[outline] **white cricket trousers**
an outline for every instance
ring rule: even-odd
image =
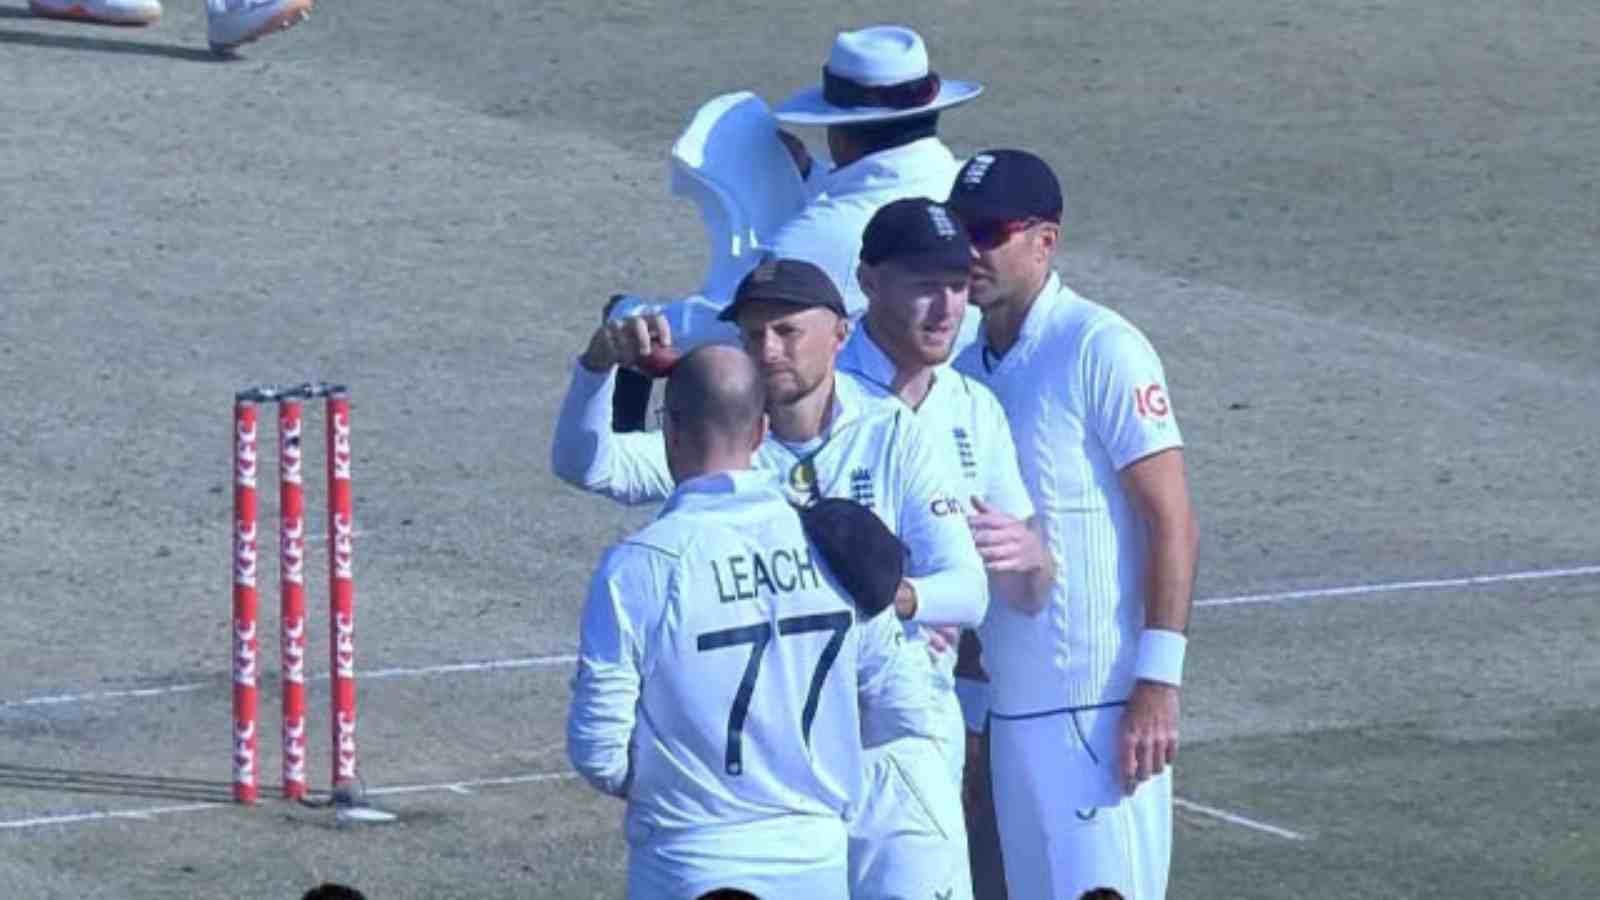
[[[956,787],[958,800],[965,769],[966,739],[966,722],[959,698],[952,687],[941,687],[936,690],[936,697],[933,714],[933,724],[937,734],[936,740],[951,780]]]
[[[765,900],[792,897],[808,900],[846,900],[850,896],[846,859],[847,845],[843,820],[811,816],[781,816],[762,822],[664,832],[633,826],[626,828],[629,841],[627,897],[631,900],[691,900],[718,888],[738,888]]]
[[[1172,843],[1172,769],[1143,783],[1131,797],[1124,793],[1116,769],[1117,736],[1124,706],[1119,704],[1064,710],[1027,717],[991,716],[990,762],[1007,888],[1011,897],[1032,900],[1077,900],[1084,892],[1099,887],[1114,888],[1128,900],[1165,900]]]
[[[972,890],[964,819],[959,794],[939,745],[927,738],[904,738],[866,751],[867,783],[861,809],[849,823],[850,900],[972,900]]]

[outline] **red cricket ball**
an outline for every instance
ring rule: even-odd
[[[656,346],[638,360],[634,368],[644,374],[653,378],[661,378],[666,377],[682,355],[681,351],[675,347],[669,346]]]

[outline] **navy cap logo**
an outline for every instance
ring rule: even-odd
[[[778,271],[778,257],[769,254],[765,256],[751,273],[750,277],[753,282],[760,283],[767,283],[772,281],[776,278]]]
[[[933,227],[940,238],[946,240],[953,239],[957,233],[956,229],[947,212],[943,207],[931,205],[926,208]]]
[[[994,155],[986,154],[979,154],[970,161],[962,178],[963,183],[968,186],[975,186],[980,184],[995,161]]]

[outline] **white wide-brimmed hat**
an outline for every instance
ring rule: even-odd
[[[914,31],[903,26],[877,26],[838,34],[823,71],[823,84],[795,94],[775,109],[774,114],[779,121],[795,125],[839,125],[891,120],[922,115],[965,103],[977,97],[984,88],[975,82],[944,80],[931,70],[924,40]]]

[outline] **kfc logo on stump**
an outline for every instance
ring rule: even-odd
[[[304,540],[304,517],[285,518],[280,534],[282,573],[283,581],[297,585],[304,585],[304,561],[305,557]]]
[[[306,761],[306,725],[304,717],[285,721],[283,739],[284,769],[284,780],[301,785],[307,780]]]
[[[238,486],[252,489],[257,486],[257,429],[253,420],[238,422],[236,437],[235,482]]]
[[[334,617],[334,637],[335,651],[334,656],[336,673],[339,678],[353,679],[355,675],[354,666],[354,630],[353,617],[342,613],[336,613]]]
[[[235,722],[233,749],[234,777],[237,784],[254,786],[256,777],[256,750],[255,745],[256,727],[254,722]]]
[[[257,655],[258,651],[255,622],[235,622],[233,679],[235,684],[243,687],[254,688],[257,683]]]
[[[332,439],[331,448],[333,475],[334,479],[348,481],[351,477],[351,437],[349,420],[346,414],[337,413],[332,416]]]
[[[341,782],[357,779],[355,732],[356,722],[354,714],[341,711],[336,715],[336,765],[335,780]]]
[[[234,569],[234,583],[239,587],[256,588],[258,554],[256,546],[257,527],[254,522],[238,524],[235,536]]]
[[[304,616],[284,621],[282,628],[281,639],[283,646],[283,677],[288,681],[295,684],[305,684],[305,621]]]
[[[349,516],[336,513],[332,520],[334,528],[334,538],[332,552],[334,578],[348,582],[353,579],[353,523]]]
[[[297,414],[293,417],[285,415],[280,418],[280,458],[282,462],[282,481],[289,484],[298,485],[302,484],[302,445],[301,440],[302,426]]]

